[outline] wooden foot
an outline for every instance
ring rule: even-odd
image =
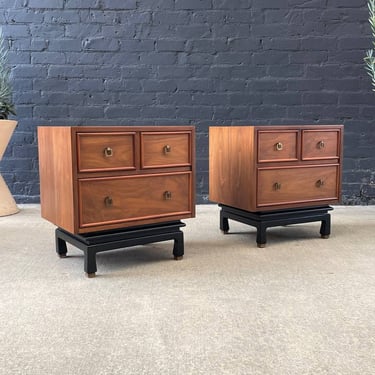
[[[125,228],[121,230],[107,231],[103,236],[95,233],[90,233],[77,235],[67,232],[60,228],[56,228],[56,251],[60,257],[65,257],[67,252],[66,241],[77,247],[84,252],[84,272],[87,278],[92,278],[96,277],[97,268],[96,259],[96,255],[98,252],[117,249],[121,248],[174,239],[173,254],[176,260],[182,260],[184,252],[184,242],[183,233],[179,228],[186,225],[178,220],[173,222],[163,223],[142,227],[144,226],[139,226],[132,228]]]
[[[330,233],[330,214],[327,212],[333,210],[333,208],[329,206],[325,206],[298,208],[294,209],[278,210],[266,212],[251,212],[222,204],[218,204],[221,208],[220,215],[220,229],[224,232],[229,229],[228,218],[257,228],[256,244],[260,248],[264,248],[266,245],[266,231],[268,227],[285,226],[316,221],[321,221],[320,235],[324,238],[328,238]]]
[[[326,239],[327,239],[331,236],[329,235],[321,235],[321,238]]]
[[[62,254],[58,254],[59,258],[66,258],[67,257],[67,253],[60,253]]]
[[[225,235],[226,233],[227,235],[229,231],[227,230],[222,230],[221,232]]]

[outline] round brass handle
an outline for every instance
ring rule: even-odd
[[[325,146],[325,144],[323,140],[319,141],[317,145],[319,149],[323,149]]]
[[[113,149],[109,147],[107,147],[104,149],[104,153],[105,157],[112,157],[113,155]]]
[[[113,200],[111,196],[106,196],[104,199],[105,206],[108,207],[112,206],[113,204]]]
[[[275,184],[274,182],[274,189],[276,190],[280,190],[281,188],[281,183],[276,182]]]
[[[171,200],[172,198],[172,193],[169,191],[165,191],[163,195],[164,195],[164,200]]]
[[[320,179],[316,182],[316,186],[319,188],[323,186],[324,186],[324,180]]]
[[[278,151],[279,151],[283,150],[283,144],[281,142],[277,142],[275,145],[275,149]]]
[[[163,148],[164,154],[166,154],[170,152],[171,152],[171,146],[167,144],[167,146],[166,144]]]

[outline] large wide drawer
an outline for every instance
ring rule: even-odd
[[[155,132],[145,132],[141,134],[141,168],[179,167],[182,166],[190,166],[192,162],[191,147],[191,132],[179,132],[171,133],[165,132],[161,133]]]
[[[339,159],[340,130],[304,130],[302,133],[302,160],[327,159]]]
[[[289,130],[287,131],[258,131],[258,163],[267,162],[295,161],[298,160],[298,130]]]
[[[191,203],[191,172],[180,172],[182,173],[151,175],[143,175],[127,176],[104,178],[88,178],[79,180],[79,200],[80,204],[79,209],[80,227],[82,228],[107,224],[125,223],[131,220],[134,224],[139,220],[165,217],[167,222],[169,216],[191,214],[192,210]]]
[[[78,172],[89,172],[107,170],[130,170],[136,168],[135,155],[135,132],[121,132],[109,133],[100,132],[96,133],[77,133],[77,154]]]
[[[339,165],[329,165],[325,166],[284,167],[276,168],[259,168],[257,174],[257,207],[287,204],[295,204],[305,202],[333,202],[339,200],[339,186],[338,182],[339,170]]]

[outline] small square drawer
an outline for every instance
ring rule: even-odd
[[[89,172],[107,170],[127,170],[136,168],[135,161],[135,133],[129,133],[118,132],[114,133],[77,133],[77,156],[78,172]]]
[[[135,225],[137,220],[160,218],[165,217],[166,222],[170,216],[191,214],[192,210],[190,198],[191,180],[192,182],[191,172],[180,172],[180,173],[153,175],[142,175],[79,179],[80,227],[82,228],[100,225],[131,222]]]
[[[261,163],[267,162],[290,161],[294,161],[298,160],[298,150],[297,146],[298,142],[298,131],[267,131],[260,130],[258,133],[258,162]]]
[[[304,130],[302,133],[302,160],[329,159],[335,159],[339,158],[339,152],[340,130]]]
[[[187,132],[162,133],[154,132],[145,132],[141,134],[141,168],[145,169],[148,168],[172,167],[189,166],[192,164],[191,160],[192,156],[190,151],[191,149],[191,133]]]

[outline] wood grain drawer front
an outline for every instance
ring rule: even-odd
[[[77,147],[78,169],[79,172],[87,172],[109,170],[127,170],[136,168],[135,155],[135,133],[121,132],[114,133],[77,133]]]
[[[141,133],[141,168],[150,168],[171,167],[190,166],[191,164],[191,134],[187,132],[185,133]]]
[[[258,163],[268,162],[294,161],[298,160],[298,131],[290,130],[292,131],[264,131],[258,130]]]
[[[340,130],[329,130],[325,131],[317,130],[304,130],[302,133],[302,160],[329,159],[335,159],[339,158],[339,154]]]
[[[257,203],[258,207],[285,204],[290,204],[303,202],[326,201],[334,201],[339,199],[338,183],[339,165],[330,165],[325,166],[270,168],[258,168]]]
[[[83,179],[79,180],[80,222],[81,228],[106,224],[122,223],[146,219],[165,217],[167,221],[169,216],[184,214],[184,215],[192,213],[192,208],[190,204],[191,172],[185,172],[181,173],[153,175],[142,175],[102,178]]]

